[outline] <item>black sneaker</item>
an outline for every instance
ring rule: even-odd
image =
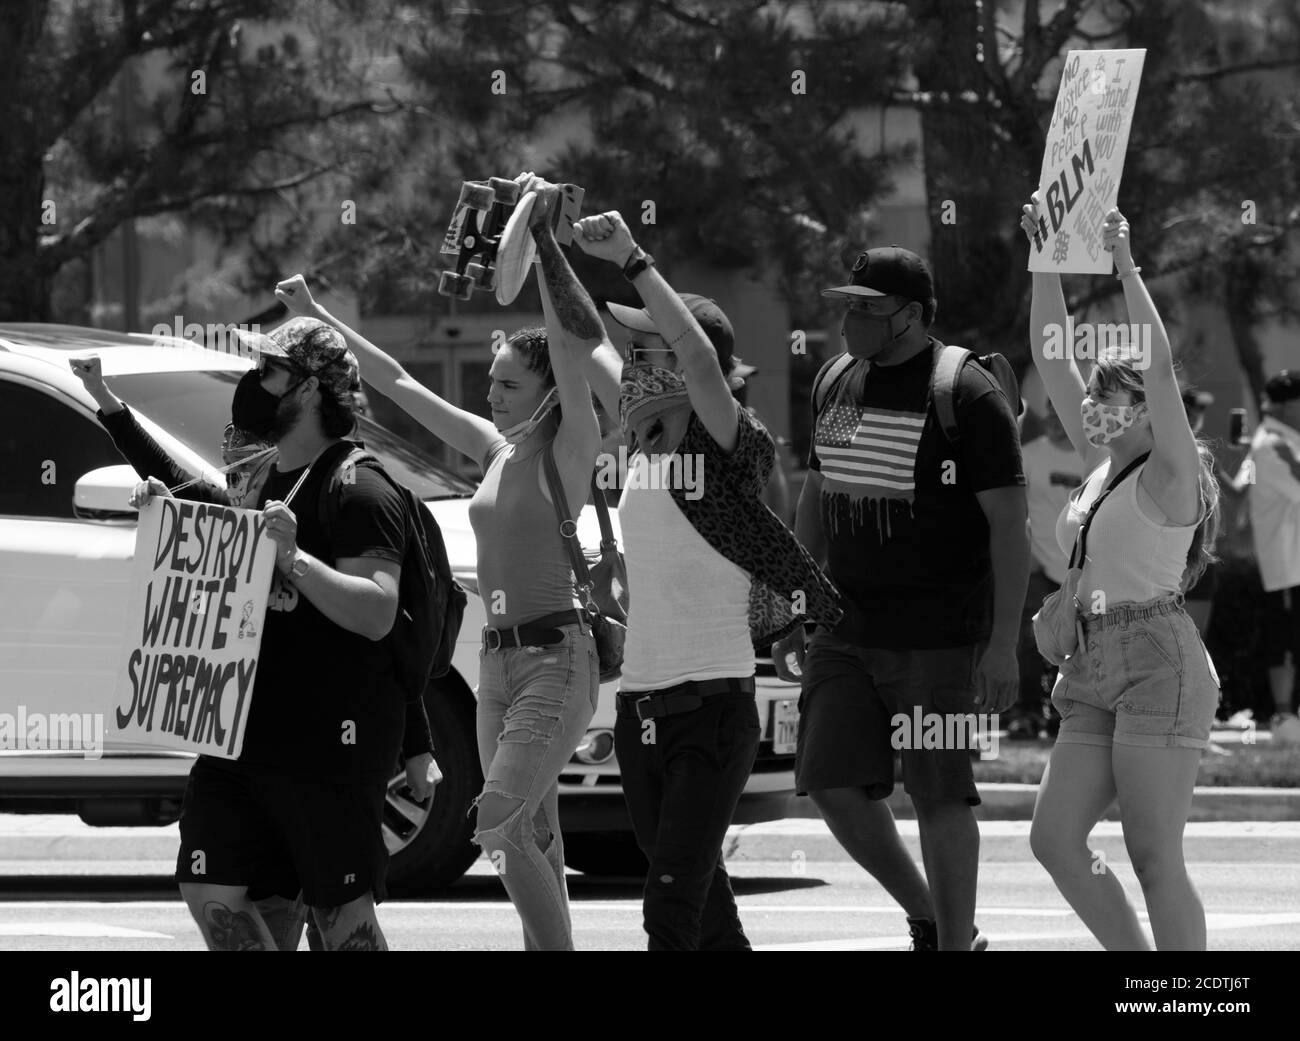
[[[929,919],[908,917],[907,921],[912,941],[910,951],[938,951],[937,925],[935,921]],[[983,951],[987,949],[989,943],[988,938],[982,935],[976,926],[973,931],[971,951]]]

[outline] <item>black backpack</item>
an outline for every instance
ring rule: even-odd
[[[379,459],[354,442],[344,442],[330,460],[330,478],[322,484],[318,515],[325,530],[330,531],[339,509],[338,486],[349,482],[348,469],[363,465],[382,475],[401,498],[405,508],[406,539],[399,582],[399,605],[394,625],[385,639],[393,658],[395,674],[409,701],[421,699],[429,679],[439,678],[449,671],[467,602],[467,593],[453,577],[439,526],[423,503],[386,471]]]
[[[988,379],[1003,395],[1015,415],[1019,416],[1023,410],[1017,379],[1009,362],[999,353],[977,356],[967,349],[958,346],[942,344],[938,343],[931,384],[931,398],[939,423],[951,445],[957,446],[962,438],[956,416],[954,399],[957,377],[966,363],[973,360]],[[829,361],[815,377],[812,392],[814,407],[814,430],[826,403],[842,377],[856,359],[846,352]]]

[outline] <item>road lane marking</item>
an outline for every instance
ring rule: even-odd
[[[113,938],[174,939],[171,934],[129,928],[93,922],[49,922],[43,923],[17,922],[13,923],[0,923],[0,936],[17,937],[41,936],[87,938]]]

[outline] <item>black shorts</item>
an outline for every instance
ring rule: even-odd
[[[884,799],[893,792],[895,776],[895,750],[901,750],[904,789],[911,797],[947,801],[962,799],[972,806],[981,802],[973,780],[971,753],[978,735],[978,720],[974,713],[975,673],[979,650],[977,646],[899,651],[859,648],[821,629],[813,637],[806,655],[795,771],[798,794],[840,787],[864,787],[872,799]],[[939,720],[943,741],[925,739],[933,718]]]
[[[1285,664],[1286,654],[1290,652],[1292,665],[1300,666],[1300,585],[1264,593],[1265,610],[1261,646],[1265,667],[1273,667]]]
[[[302,780],[293,776],[233,761],[200,757],[191,770],[180,819],[181,843],[175,876],[177,882],[248,886],[253,900],[275,895],[293,899],[301,889],[306,905],[319,908],[342,906],[370,892],[377,903],[384,899],[388,857],[381,826],[386,790],[385,783],[337,783]]]

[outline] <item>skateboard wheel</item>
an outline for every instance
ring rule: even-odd
[[[462,186],[459,203],[475,210],[486,211],[490,209],[494,200],[493,190],[489,185],[478,182],[464,182]]]
[[[493,177],[488,180],[497,202],[507,207],[512,207],[517,203],[520,193],[520,187],[517,182],[503,178]]]
[[[465,266],[464,277],[482,285],[487,269],[484,264],[476,261],[472,261]]]
[[[473,283],[467,276],[460,275],[453,271],[444,271],[439,278],[438,292],[442,295],[468,300],[472,292]]]

